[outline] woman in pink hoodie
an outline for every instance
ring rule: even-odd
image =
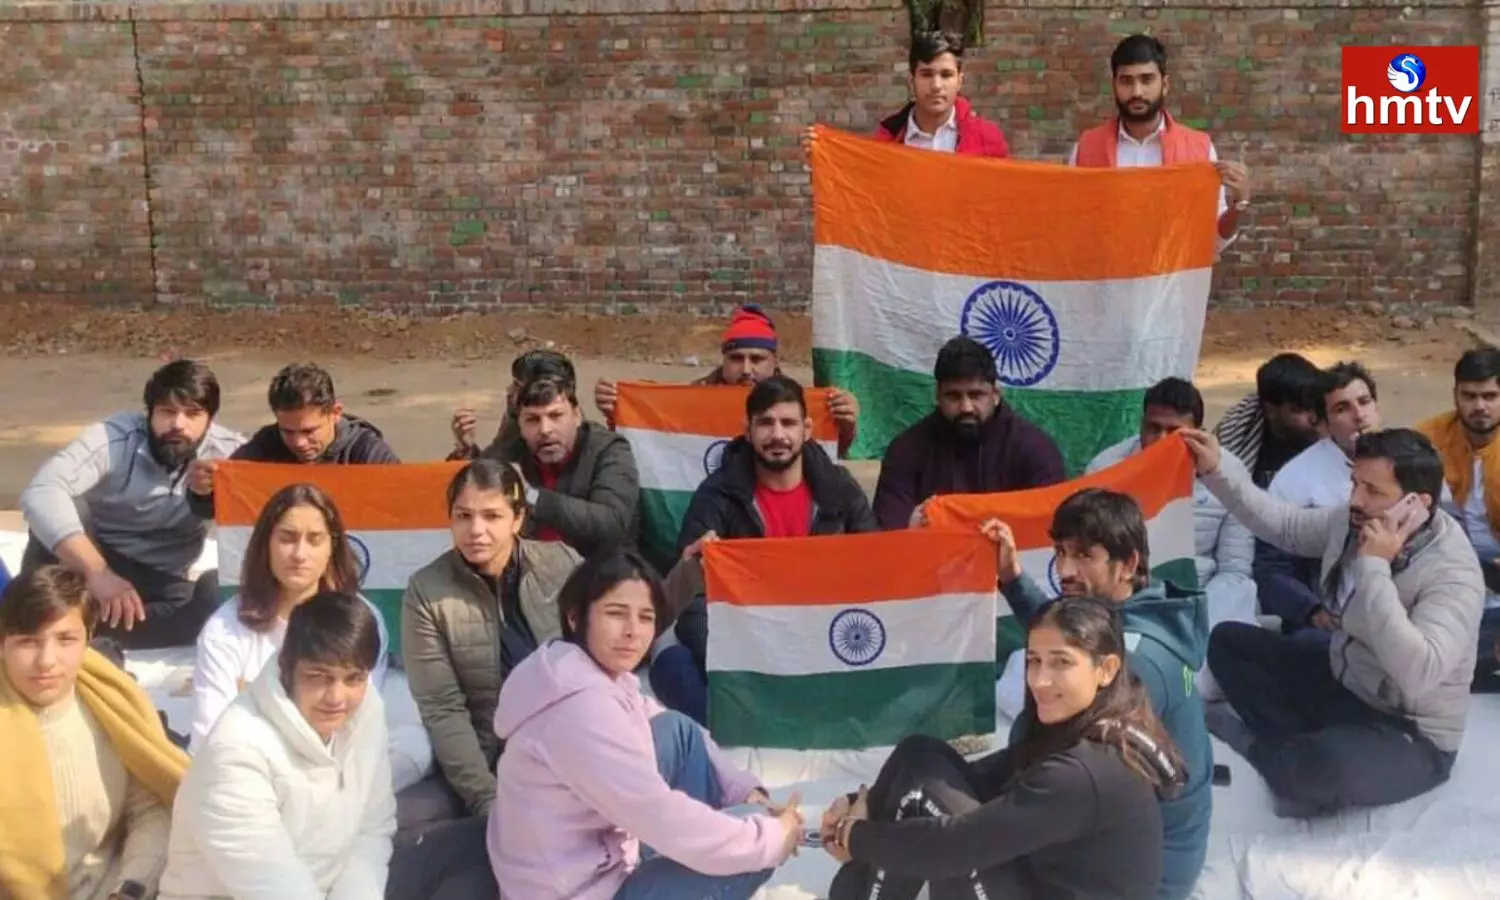
[[[500,693],[494,729],[506,746],[497,767],[497,796],[489,817],[489,853],[503,896],[536,900],[748,900],[800,843],[802,824],[795,797],[782,809],[770,809],[768,796],[751,775],[730,765],[708,735],[688,717],[666,710],[642,694],[634,674],[658,634],[665,603],[661,583],[637,552],[619,550],[591,557],[572,574],[557,597],[563,637],[536,650],[512,671]],[[760,804],[758,812],[742,815],[724,810],[743,804]]]

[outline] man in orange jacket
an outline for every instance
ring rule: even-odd
[[[1084,131],[1069,156],[1070,165],[1098,168],[1155,166],[1194,162],[1213,162],[1218,167],[1223,184],[1219,205],[1217,249],[1221,251],[1238,235],[1240,214],[1248,207],[1250,199],[1250,177],[1242,162],[1220,161],[1210,136],[1178,122],[1163,108],[1170,89],[1166,52],[1160,40],[1148,35],[1136,34],[1121,40],[1111,55],[1112,82],[1119,117]]]

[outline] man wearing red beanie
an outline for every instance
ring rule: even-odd
[[[747,304],[736,309],[721,336],[721,364],[712,371],[692,383],[700,385],[754,385],[771,376],[780,374],[777,356],[777,334],[773,320],[759,305]],[[835,388],[825,388],[827,401],[838,430],[840,455],[844,454],[855,438],[857,431],[858,402],[851,393]],[[602,415],[612,423],[617,397],[617,385],[614,380],[601,378],[596,384],[595,401]]]

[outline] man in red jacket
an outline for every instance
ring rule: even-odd
[[[913,99],[900,111],[882,120],[875,135],[877,141],[902,143],[907,146],[944,152],[1003,158],[1009,157],[1009,149],[1001,127],[978,115],[960,94],[963,82],[962,59],[964,48],[960,36],[946,32],[925,32],[914,35],[909,54],[909,91]],[[802,135],[803,150],[810,153],[812,142],[816,140],[815,129],[810,127]]]
[[[1217,225],[1219,251],[1237,237],[1240,213],[1247,208],[1250,198],[1250,177],[1242,162],[1220,161],[1210,136],[1178,122],[1163,108],[1170,89],[1165,48],[1157,38],[1139,33],[1123,39],[1112,52],[1110,62],[1118,117],[1083,132],[1068,158],[1070,165],[1098,168],[1156,166],[1195,162],[1215,162],[1223,181]]]

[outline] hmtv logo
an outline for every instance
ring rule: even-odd
[[[1480,55],[1478,46],[1393,46],[1389,47],[1349,46],[1342,48],[1341,130],[1345,133],[1429,133],[1474,134],[1479,133]]]

